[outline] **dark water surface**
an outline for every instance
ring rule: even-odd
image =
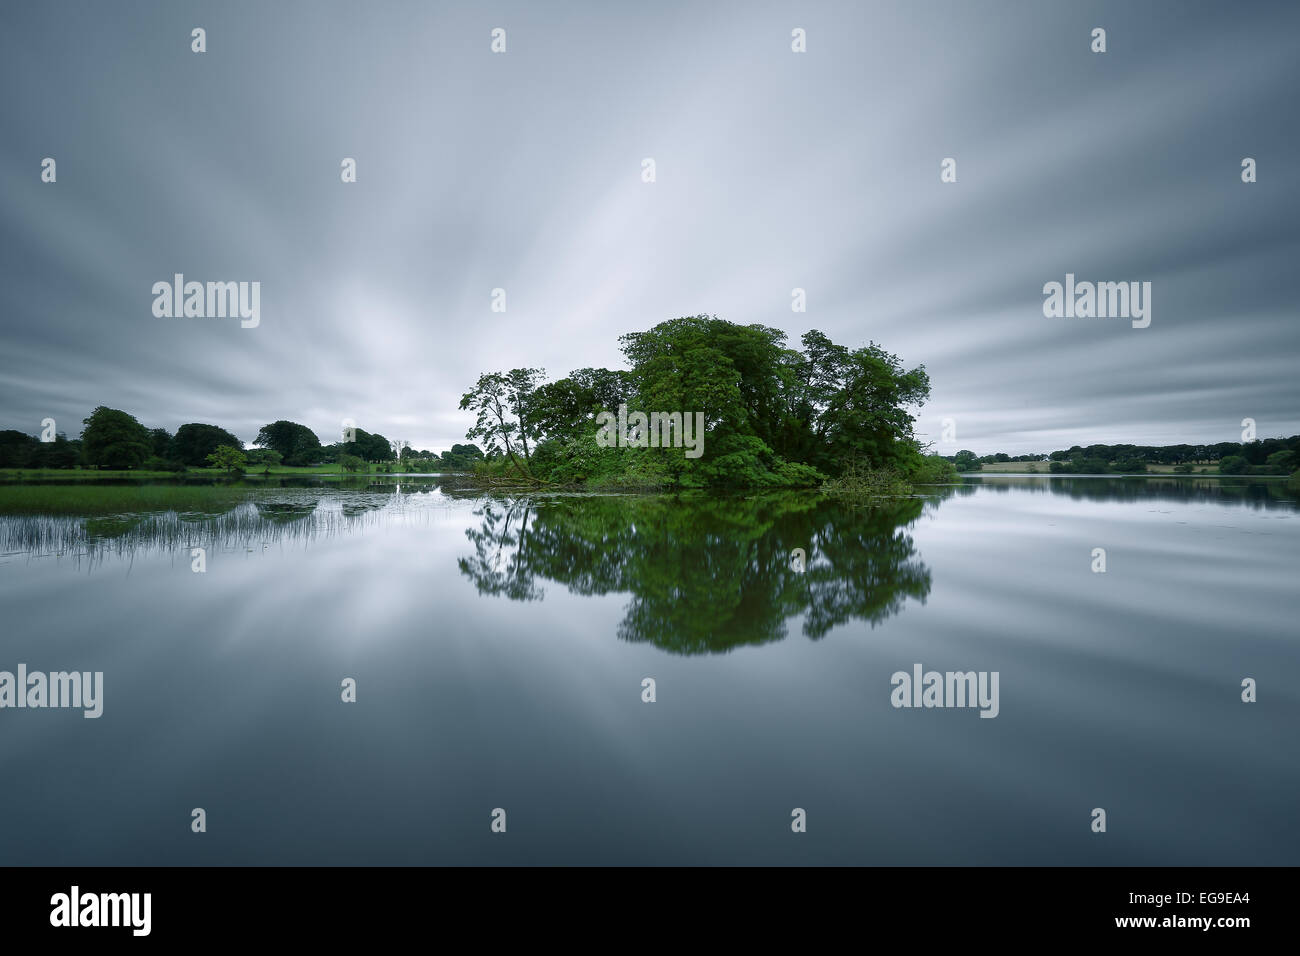
[[[1298,502],[1276,481],[988,478],[871,508],[848,508],[810,494],[715,498],[610,495],[484,496],[432,478],[262,489],[227,514],[76,519],[0,517],[0,671],[103,671],[103,716],[90,720],[74,709],[0,709],[0,864],[433,863],[1300,864],[1300,610]],[[999,672],[998,716],[983,720],[975,708],[894,708],[891,674],[924,670]],[[207,811],[207,833],[191,833],[192,808]],[[1241,702],[1245,677],[1258,680],[1258,703]],[[807,833],[791,833],[792,809],[807,811]],[[355,678],[358,702],[342,703],[340,683]],[[1093,808],[1106,809],[1107,833],[1091,832]],[[506,833],[490,831],[493,808],[506,810]],[[206,572],[192,571],[193,547],[206,548]],[[656,702],[642,702],[642,679],[656,680]],[[1106,573],[1094,573],[1094,548],[1106,549]],[[791,551],[806,551],[806,571],[791,569]]]

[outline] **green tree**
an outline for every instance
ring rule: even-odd
[[[973,451],[963,449],[958,451],[954,460],[954,465],[959,472],[968,472],[982,470],[982,465]]]
[[[273,449],[254,448],[245,452],[245,457],[248,464],[252,466],[264,466],[263,474],[269,474],[271,469],[282,463],[282,455]]]
[[[912,407],[920,405],[929,396],[930,384],[923,365],[907,371],[899,359],[874,343],[854,350],[836,345],[820,332],[812,331],[803,336],[807,400],[812,410],[810,425],[818,449],[808,462],[831,473],[843,462],[863,457],[874,467],[906,465],[910,443],[914,440]]]
[[[19,468],[32,467],[33,458],[39,453],[40,441],[35,437],[16,430],[0,430],[0,468]]]
[[[533,478],[530,467],[531,445],[535,443],[537,426],[532,417],[532,395],[545,376],[542,369],[520,368],[504,373],[486,373],[480,376],[474,387],[462,396],[459,407],[476,413],[476,424],[466,432],[466,437],[484,440],[488,455],[501,449],[508,456],[520,475]]]
[[[470,470],[476,462],[483,461],[485,456],[480,448],[474,444],[457,444],[452,445],[451,449],[438,456],[438,463],[441,467],[451,470]]]
[[[1235,475],[1246,474],[1250,468],[1250,463],[1244,456],[1238,455],[1229,455],[1220,460],[1219,467],[1220,474],[1227,475]]]
[[[284,420],[280,420],[262,427],[254,441],[255,445],[270,448],[278,452],[282,457],[284,464],[292,466],[303,466],[312,464],[322,453],[319,439],[311,429],[304,425]]]
[[[905,473],[932,470],[914,437],[912,408],[929,396],[929,381],[923,367],[907,370],[898,359],[873,343],[851,351],[813,330],[803,337],[803,352],[787,348],[782,330],[759,325],[742,326],[702,314],[670,320],[619,339],[630,370],[581,369],[556,382],[543,384],[540,368],[483,374],[459,407],[477,412],[477,421],[466,437],[483,439],[488,460],[503,454],[520,474],[545,480],[618,482],[624,478],[632,484],[776,486],[815,485],[853,459]],[[637,414],[703,415],[702,455],[669,454],[657,445],[603,448],[595,442],[594,418],[599,411],[613,412],[626,403],[631,422]],[[681,448],[680,435],[658,433],[655,437]]]
[[[210,455],[221,445],[243,450],[243,442],[233,434],[215,425],[196,423],[181,425],[171,442],[169,457],[190,466],[203,466]]]
[[[345,443],[341,446],[343,452],[359,457],[363,460],[376,462],[392,460],[395,456],[392,443],[382,435],[370,433],[356,427],[353,431],[353,440]]]
[[[1269,472],[1273,474],[1289,474],[1295,471],[1300,464],[1300,458],[1295,451],[1289,449],[1271,453],[1267,458],[1265,463]]]
[[[165,459],[169,457],[171,442],[173,436],[163,428],[155,428],[150,431],[152,450],[152,455]]]
[[[99,405],[83,423],[82,442],[84,455],[89,463],[97,467],[115,469],[129,469],[139,467],[152,453],[152,437],[149,431],[134,417],[122,411]]]
[[[216,448],[213,453],[207,456],[207,462],[214,467],[219,467],[232,474],[243,470],[247,463],[244,452],[239,448],[227,445],[221,445]]]
[[[56,469],[70,469],[77,465],[81,456],[81,450],[78,443],[69,441],[64,433],[58,433],[53,442],[42,442],[37,445],[37,461],[33,463],[41,467]]]

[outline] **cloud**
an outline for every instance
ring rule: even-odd
[[[1242,18],[1224,7],[1112,3],[1082,11],[1023,4],[501,4],[488,14],[413,4],[294,3],[181,9],[139,2],[81,9],[75,23],[40,5],[6,13],[0,36],[0,243],[3,290],[0,426],[35,431],[48,415],[71,435],[96,404],[125,408],[152,427],[211,420],[250,440],[264,421],[301,420],[331,441],[343,418],[421,448],[449,448],[469,424],[457,401],[481,371],[530,364],[557,376],[584,365],[620,365],[617,335],[700,311],[799,333],[814,327],[849,345],[874,340],[930,372],[934,390],[920,429],[938,435],[940,417],[956,418],[961,448],[1018,453],[1099,441],[1233,441],[1247,415],[1268,435],[1300,432],[1293,266],[1299,243],[1292,98],[1300,75],[1292,47],[1300,10],[1283,4]],[[1070,272],[1094,280],[1151,280],[1155,304],[1152,326],[1043,318],[1041,286]],[[262,324],[152,317],[150,287],[178,271],[193,279],[261,281]],[[191,54],[187,37],[197,17],[208,31],[208,53]],[[489,29],[507,27],[509,53],[489,53]],[[1089,30],[1106,26],[1110,52],[1090,54]],[[58,159],[58,183],[39,182],[40,158]],[[339,183],[342,157],[358,159],[358,183]],[[1259,183],[1240,183],[1239,161],[1258,159]],[[957,159],[958,183],[939,183],[939,161]],[[808,30],[808,53],[789,52],[792,27]],[[793,287],[807,289],[808,313],[789,311]],[[656,159],[657,182],[640,182],[642,158]],[[507,312],[489,310],[496,287],[507,289]]]

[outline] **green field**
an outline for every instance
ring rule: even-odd
[[[45,479],[54,478],[78,480],[90,480],[114,478],[179,478],[187,476],[221,477],[228,474],[224,469],[191,467],[182,472],[139,470],[99,470],[91,468],[56,469],[22,469],[6,468],[0,469],[0,480]],[[274,466],[269,469],[269,475],[333,475],[346,474],[336,462],[308,467]],[[266,469],[255,466],[247,469],[242,477],[255,478],[268,473]],[[381,474],[387,472],[376,472],[373,470],[354,474]]]
[[[979,472],[973,474],[1025,473],[1050,474],[1050,462],[995,462],[983,464]],[[1145,472],[1133,472],[1128,474],[1171,475],[1184,474],[1176,471],[1177,466],[1169,464],[1147,463]],[[1207,464],[1194,464],[1190,476],[1219,476],[1219,465],[1217,461]],[[1286,477],[1283,473],[1274,477]],[[1114,472],[1118,475],[1126,473]]]
[[[84,484],[47,485],[0,484],[0,514],[93,515],[109,515],[161,511],[194,512],[219,512],[228,510],[253,495],[249,488],[224,485],[100,485]]]

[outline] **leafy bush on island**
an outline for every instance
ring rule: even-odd
[[[701,315],[674,319],[619,339],[629,370],[584,368],[549,383],[543,369],[522,368],[482,374],[459,405],[478,417],[466,436],[483,443],[486,456],[478,471],[486,477],[524,482],[631,488],[812,488],[842,477],[850,461],[858,477],[875,470],[893,478],[873,480],[872,487],[902,488],[907,481],[953,480],[952,465],[926,456],[914,436],[911,410],[929,397],[930,383],[923,366],[905,370],[900,360],[874,343],[854,349],[836,344],[818,330],[803,334],[800,349],[789,348],[783,331],[759,325],[741,325]],[[620,413],[617,430],[604,418]],[[660,417],[681,415],[668,426]]]

